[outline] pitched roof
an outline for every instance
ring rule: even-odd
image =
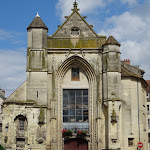
[[[144,72],[145,74],[144,70],[141,69],[137,67],[133,66],[130,65],[123,62],[121,62],[121,76],[133,76],[139,78],[143,78]]]
[[[146,81],[144,80],[143,75],[145,73],[144,70],[142,70],[134,66],[129,65],[122,62],[121,63],[121,77],[128,77],[126,78],[131,77],[133,77],[141,80],[142,81],[145,88],[146,89],[148,85]]]
[[[27,30],[31,28],[43,28],[48,30],[47,26],[46,26],[38,14],[37,15],[31,23],[27,28]]]
[[[131,76],[140,78],[144,78],[143,77],[134,73],[133,73],[123,66],[121,66],[121,76]]]
[[[4,100],[6,99],[4,96],[0,95],[0,98]]]
[[[113,36],[109,36],[109,37],[103,45],[116,45],[121,46],[121,44],[117,42],[115,38]]]
[[[150,80],[146,80],[146,81],[148,85],[147,90],[146,91],[150,92]]]

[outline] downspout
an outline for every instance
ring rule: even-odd
[[[103,86],[104,88],[103,77],[104,79],[103,74],[103,47],[102,50],[102,60],[101,58],[102,62],[102,107],[104,103],[104,91]]]
[[[140,118],[139,109],[139,78],[137,78],[137,94],[138,108],[138,122],[139,136],[139,143],[140,141],[140,120],[139,116]]]

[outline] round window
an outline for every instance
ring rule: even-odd
[[[80,35],[80,31],[77,27],[73,27],[71,30],[71,36],[76,37],[78,37]]]

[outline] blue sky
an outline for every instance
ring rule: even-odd
[[[6,96],[10,95],[18,86],[26,80],[26,59],[27,37],[27,33],[26,29],[38,12],[40,16],[46,25],[49,29],[48,35],[52,35],[57,29],[57,25],[61,25],[64,20],[64,16],[70,15],[74,0],[28,0],[24,1],[18,0],[11,1],[9,0],[5,0],[0,2],[0,57],[0,71],[1,69],[0,78],[0,88],[6,90]],[[149,43],[150,35],[150,0],[84,0],[77,0],[81,15],[87,16],[86,21],[90,24],[94,26],[94,30],[99,34],[108,36],[111,34],[121,43],[121,47],[122,59],[131,59],[131,65],[139,66],[146,71],[144,78],[146,79],[150,79],[150,41]]]

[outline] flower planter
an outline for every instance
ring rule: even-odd
[[[62,136],[65,138],[70,138],[68,137],[72,136],[72,131],[71,130],[63,129],[62,132]]]
[[[87,131],[83,131],[77,130],[77,136],[78,138],[82,138],[86,137],[87,133]]]

